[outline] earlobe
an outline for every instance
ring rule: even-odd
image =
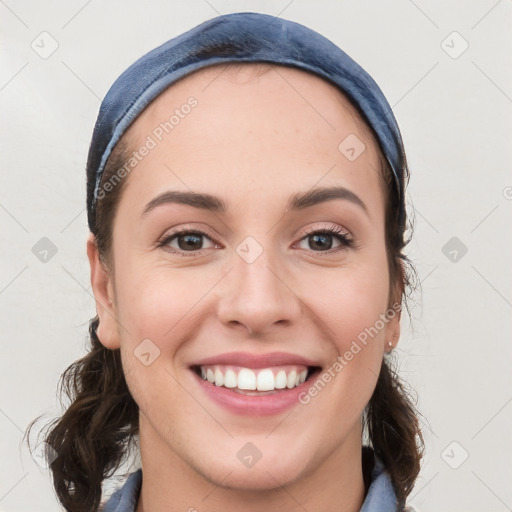
[[[387,334],[386,338],[388,341],[388,345],[385,349],[389,352],[395,348],[398,343],[400,336],[401,328],[400,321],[401,317],[402,303],[400,299],[393,301],[388,310],[387,314],[389,321],[387,329]]]
[[[99,341],[107,348],[112,349],[116,349],[120,347],[117,325],[117,313],[115,307],[111,273],[100,259],[95,237],[91,232],[87,241],[87,251],[90,267],[90,274],[91,284],[96,304],[96,308],[99,319],[99,324],[96,331]]]
[[[392,335],[390,340],[386,342],[385,352],[389,353],[395,348],[398,343],[399,338],[400,334],[400,328],[399,317],[395,328],[392,332]]]

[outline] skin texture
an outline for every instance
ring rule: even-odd
[[[375,141],[349,102],[331,85],[317,77],[296,69],[272,66],[255,78],[253,64],[235,72],[217,67],[196,72],[167,89],[138,117],[129,132],[135,150],[155,128],[193,95],[199,103],[129,174],[114,220],[112,266],[101,265],[92,235],[88,242],[92,284],[100,318],[98,337],[108,349],[120,348],[127,384],[140,409],[140,438],[144,480],[136,512],[184,511],[194,507],[200,511],[295,511],[301,506],[310,512],[331,510],[353,512],[360,510],[365,493],[361,464],[361,415],[374,390],[387,341],[399,337],[399,315],[395,316],[307,405],[298,404],[283,413],[262,417],[231,413],[205,396],[189,366],[199,359],[237,350],[256,354],[283,351],[309,358],[325,369],[347,350],[360,333],[374,324],[389,307],[390,286],[385,245],[384,200]],[[166,190],[204,192],[219,197],[229,205],[226,215],[177,204],[162,205],[142,217],[144,205]],[[284,211],[290,195],[327,186],[345,186],[365,203],[367,211],[347,200],[334,199],[296,212]],[[203,237],[198,250],[172,254],[169,250],[180,251],[176,237],[166,248],[157,246],[160,239],[178,227],[206,230],[211,238]],[[304,229],[333,227],[341,227],[355,242],[346,248],[332,235],[332,248],[319,249]],[[367,147],[353,163],[338,150],[339,143],[354,133]],[[261,245],[263,253],[249,265],[235,250],[248,235]],[[147,367],[133,353],[145,338],[157,346],[161,354]],[[263,457],[250,469],[241,463],[236,453],[249,441],[261,451]]]

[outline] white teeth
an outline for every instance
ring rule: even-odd
[[[224,376],[220,369],[216,367],[214,375],[215,377],[215,385],[218,386],[222,386],[224,383]]]
[[[227,388],[238,388],[239,390],[254,391],[256,395],[258,391],[266,392],[276,390],[291,389],[300,385],[306,381],[308,370],[302,365],[294,366],[290,365],[280,368],[268,368],[257,370],[239,367],[231,367],[220,365],[212,365],[199,368],[201,377],[211,383],[217,386],[223,386]]]
[[[286,387],[287,383],[287,378],[286,373],[284,370],[280,370],[277,374],[275,378],[275,388],[278,389],[283,389]]]
[[[238,388],[244,390],[256,390],[256,376],[254,372],[248,369],[244,368],[239,371],[238,378]]]
[[[293,370],[288,374],[287,381],[287,387],[291,389],[292,388],[296,386],[297,371]]]
[[[267,391],[275,389],[275,381],[273,372],[269,369],[266,369],[259,372],[257,378],[257,390],[262,391]]]
[[[228,369],[225,374],[224,379],[224,386],[228,388],[233,388],[237,387],[237,377],[236,373],[232,370]]]

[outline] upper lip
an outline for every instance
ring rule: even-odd
[[[259,368],[266,368],[274,366],[293,365],[316,366],[320,366],[318,363],[298,355],[284,352],[275,352],[264,354],[255,354],[244,352],[230,352],[206,358],[192,364],[191,366],[220,365],[230,365],[256,369]]]

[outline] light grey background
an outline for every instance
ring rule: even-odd
[[[408,195],[410,213],[416,216],[415,237],[407,253],[418,267],[423,292],[414,296],[412,327],[406,319],[397,354],[401,375],[417,390],[420,411],[425,415],[426,458],[409,503],[421,512],[501,512],[512,508],[512,371],[511,314],[512,302],[511,229],[512,191],[511,158],[512,122],[512,1],[324,1],[233,1],[215,0],[171,1],[28,1],[0,0],[1,46],[0,96],[1,114],[0,190],[1,254],[0,285],[1,328],[0,447],[0,512],[57,511],[49,472],[39,466],[20,442],[28,422],[43,412],[51,419],[60,409],[55,394],[59,376],[70,363],[84,354],[88,319],[95,314],[86,256],[85,165],[89,142],[101,99],[117,76],[140,55],[216,14],[240,11],[259,11],[303,23],[328,37],[367,69],[384,91],[401,127],[412,175]],[[45,236],[57,247],[56,255],[40,253],[33,247]],[[59,47],[48,57],[53,44]]]

